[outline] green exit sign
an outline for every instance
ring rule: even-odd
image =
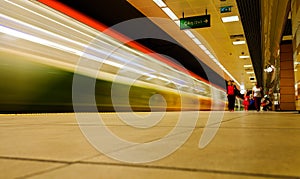
[[[180,18],[180,30],[188,29],[201,28],[206,27],[210,27],[210,15],[205,15],[201,16],[196,16],[184,18]]]
[[[220,13],[222,13],[231,12],[232,6],[222,6],[224,7],[220,7]]]

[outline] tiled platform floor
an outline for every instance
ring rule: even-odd
[[[139,123],[142,128],[131,127],[119,120],[116,113],[104,113],[100,114],[108,130],[120,138],[133,142],[138,145],[128,146],[114,146],[106,151],[107,154],[120,154],[122,159],[125,152],[136,152],[133,156],[129,156],[128,161],[132,159],[138,161],[140,154],[151,157],[161,153],[167,147],[159,146],[152,148],[145,147],[143,151],[138,150],[136,146],[162,139],[175,128],[179,130],[162,144],[172,146],[183,140],[181,136],[192,130],[192,132],[187,141],[174,152],[157,160],[140,163],[122,162],[109,157],[92,146],[81,131],[74,113],[58,114],[0,114],[0,178],[104,178],[144,178],[165,178],[231,178],[300,178],[300,114],[293,112],[258,112],[254,111],[242,112],[212,112],[222,118],[222,123],[218,129],[218,125],[212,125],[208,129],[217,130],[216,134],[208,145],[202,149],[198,148],[199,141],[204,132],[204,127],[211,112],[201,112],[195,127],[187,122],[196,116],[195,112],[183,112],[184,123],[178,123],[179,112],[170,112],[162,116],[158,113],[146,120],[162,119],[151,127],[143,126],[144,122]],[[95,129],[100,126],[93,121],[88,121],[90,113],[81,113],[79,118],[86,117],[88,122],[81,123],[85,130],[99,131],[105,128]],[[112,145],[109,143],[97,143],[102,147]],[[123,112],[121,118],[132,118]],[[139,116],[147,117],[148,113],[138,113]]]

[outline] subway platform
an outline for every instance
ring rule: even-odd
[[[147,113],[137,113],[141,120],[145,118],[159,118],[160,120],[142,127],[143,122],[136,126],[127,125],[121,118],[132,117],[132,114],[122,113],[121,117],[116,113],[100,113],[100,120],[104,123],[100,124],[88,120],[90,113],[82,113],[78,115],[74,113],[26,114],[0,114],[0,178],[98,178],[118,178],[142,178],[146,179],[173,178],[205,178],[237,179],[250,178],[300,178],[300,115],[296,112],[258,112],[254,111],[218,112],[199,112],[194,124],[190,119],[196,116],[195,112],[172,112],[164,113],[156,112],[152,117]],[[108,146],[112,143],[99,143],[90,135],[83,132],[90,129],[95,131],[95,136],[102,130],[108,130],[117,138],[132,142],[135,145],[127,146]],[[199,141],[207,128],[217,132],[205,147],[199,147]],[[161,146],[157,146],[153,149],[144,147],[142,152],[137,146],[157,141],[163,138],[167,138]],[[134,157],[135,153],[129,158],[124,157],[126,151],[136,152],[136,157],[143,153],[150,157],[149,161],[142,161]],[[212,125],[206,125],[212,113],[218,113],[218,117],[222,118],[220,123],[212,123]],[[165,145],[174,146],[174,150],[151,160],[151,156],[155,156],[163,151]],[[101,152],[97,147],[104,148],[105,152]],[[86,122],[77,119],[86,117]],[[183,142],[179,147],[175,147],[179,142]],[[174,134],[174,128],[180,129]],[[185,119],[181,122],[180,114]],[[186,140],[179,136],[186,135]],[[100,130],[95,129],[100,126]],[[172,136],[167,135],[172,132]]]

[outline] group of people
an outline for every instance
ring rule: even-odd
[[[261,105],[262,96],[263,92],[261,87],[256,83],[254,87],[253,85],[251,96],[253,98],[254,102],[254,106],[256,111],[260,111]],[[248,108],[250,104],[250,103],[248,105],[248,101],[250,102],[250,96],[246,96],[248,95],[246,94],[245,93],[244,102],[243,102],[245,110],[248,110]]]
[[[252,92],[247,92],[244,94],[244,98],[243,103],[245,112],[246,111],[248,111],[253,104],[253,108],[257,111],[260,111],[262,105],[262,110],[266,110],[264,111],[270,110],[272,104],[268,96],[267,95],[263,96],[263,89],[256,83],[254,87],[253,85]],[[228,110],[232,112],[234,111],[235,105],[235,101],[236,97],[239,93],[239,91],[232,80],[229,80],[227,84],[227,90],[228,106]]]

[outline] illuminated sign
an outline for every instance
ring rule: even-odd
[[[205,15],[201,16],[196,16],[184,18],[180,18],[180,30],[188,29],[201,28],[206,27],[210,27],[210,15]]]
[[[220,13],[222,13],[231,12],[232,6],[222,6],[224,7],[220,7]]]

